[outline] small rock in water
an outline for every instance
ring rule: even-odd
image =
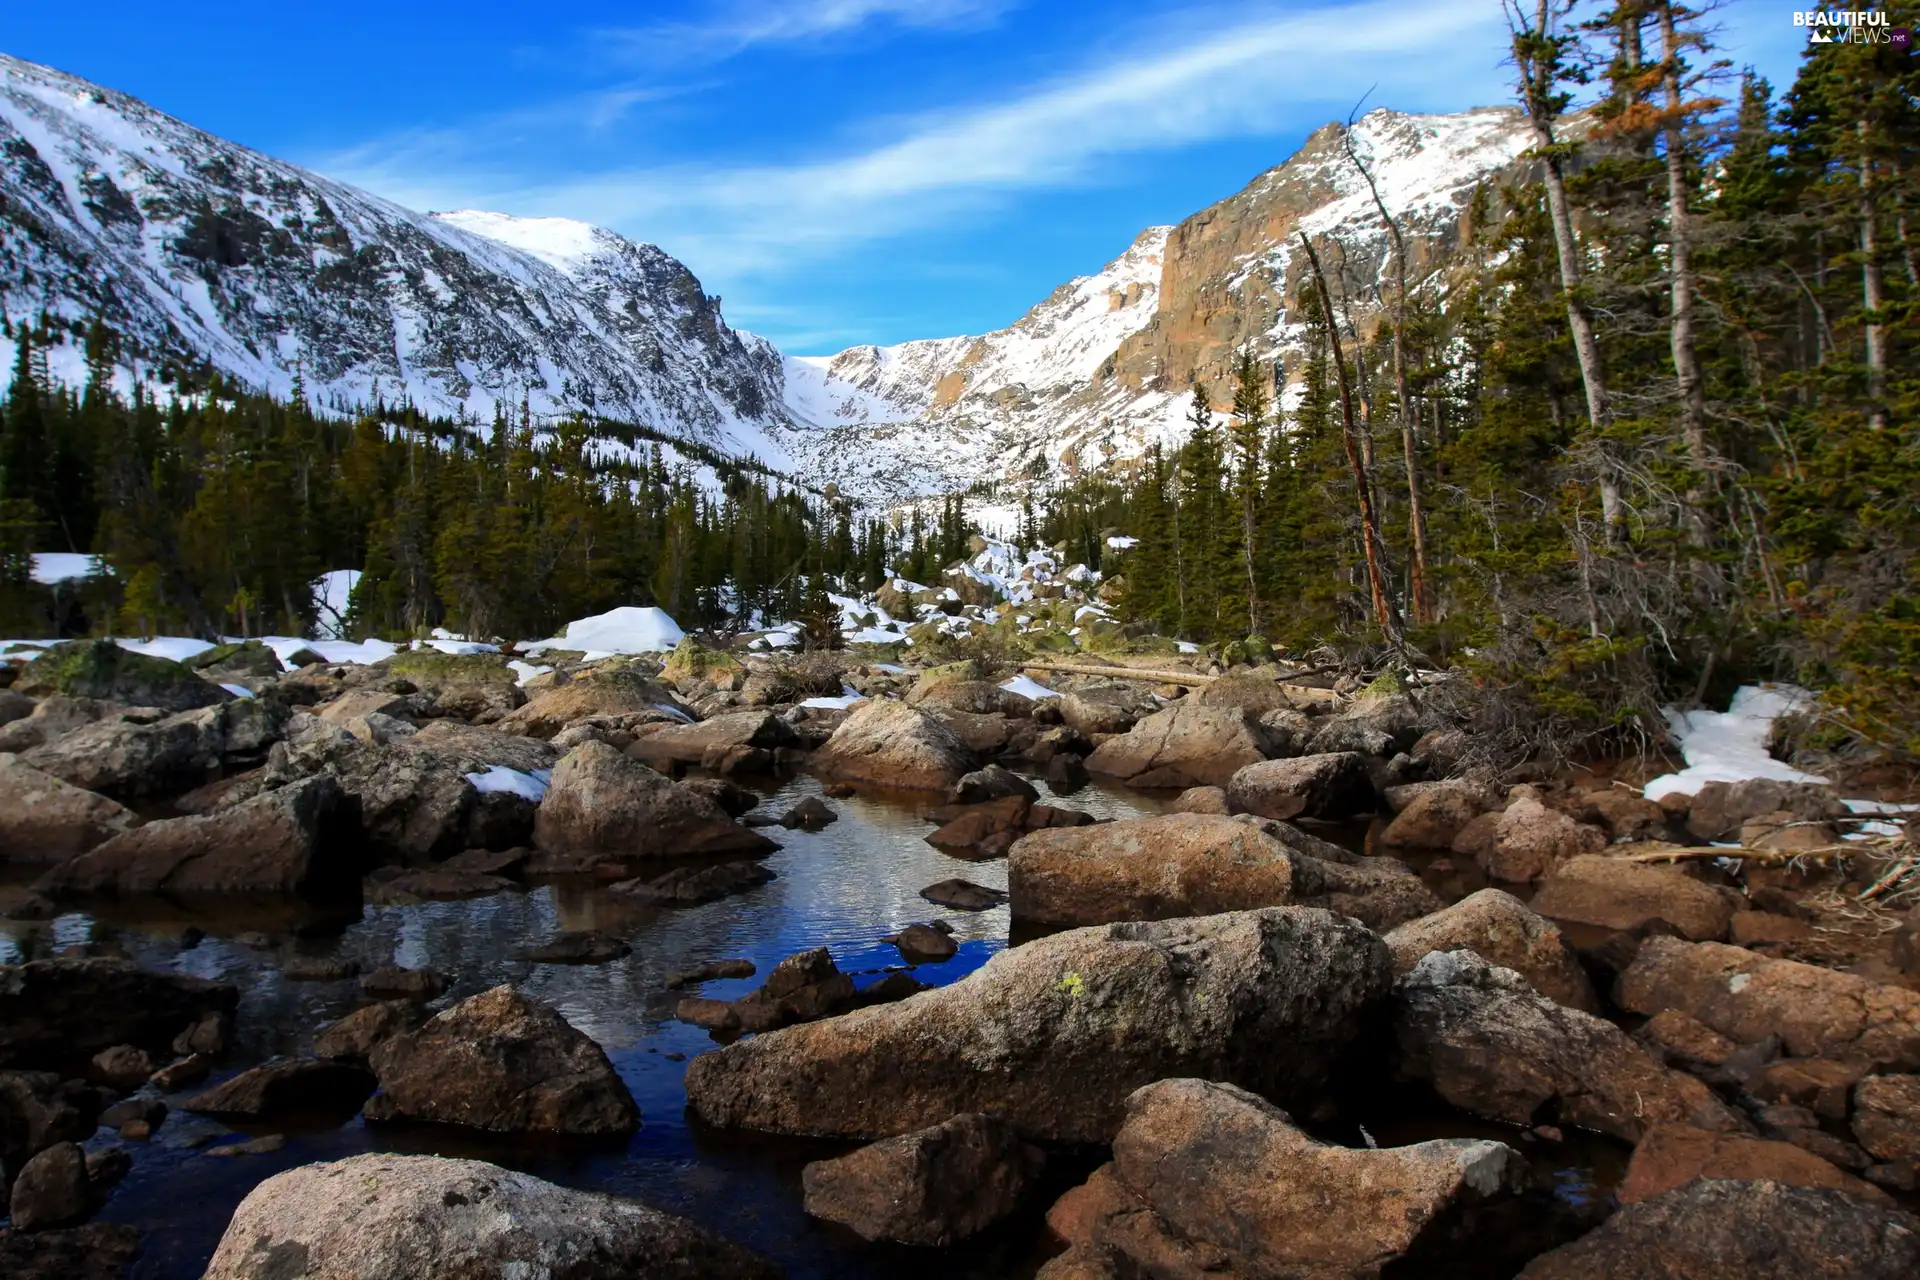
[[[317,1057],[365,1061],[375,1046],[392,1036],[413,1030],[426,1019],[427,1013],[416,1001],[392,1000],[367,1006],[345,1016],[320,1031],[314,1039],[313,1050]]]
[[[205,934],[203,930],[197,926],[188,925],[179,935],[178,944],[182,950],[190,950],[196,948],[204,940]]]
[[[443,994],[450,984],[449,976],[431,968],[411,969],[395,966],[383,966],[364,976],[360,982],[360,988],[367,995],[383,998],[399,998],[426,1001],[434,999]]]
[[[541,964],[570,964],[587,965],[605,963],[631,955],[632,947],[626,941],[595,931],[564,932],[543,944],[516,952],[515,959]]]
[[[984,886],[962,879],[948,879],[929,886],[919,892],[922,899],[956,910],[981,911],[1004,905],[1008,900],[1008,894],[1004,891]]]
[[[1091,779],[1082,757],[1076,754],[1063,752],[1054,756],[1048,763],[1046,778],[1049,788],[1057,795],[1069,795],[1080,790],[1089,784]]]
[[[227,1045],[231,1019],[226,1012],[215,1010],[203,1014],[172,1040],[171,1048],[176,1054],[187,1055],[199,1054],[216,1055],[224,1051]]]
[[[864,1238],[933,1246],[949,1245],[978,1233],[1013,1211],[1039,1175],[1046,1158],[1039,1149],[1023,1142],[1010,1125],[982,1113],[964,1113],[933,1127],[872,1144],[841,1158],[810,1163],[803,1170],[806,1213],[847,1226]]]
[[[701,867],[680,867],[654,878],[626,880],[609,886],[609,890],[647,905],[670,906],[692,906],[714,901],[758,887],[775,879],[775,873],[760,863],[742,860]]]
[[[809,796],[800,801],[779,818],[779,824],[785,828],[816,831],[836,821],[839,815],[817,797]]]
[[[283,1149],[287,1140],[283,1134],[271,1134],[239,1142],[206,1148],[205,1154],[212,1157],[226,1158],[270,1154]]]
[[[341,981],[355,976],[360,972],[357,961],[338,957],[296,956],[288,959],[282,969],[282,977],[287,981],[316,982]]]
[[[110,1147],[85,1155],[85,1173],[90,1193],[96,1197],[122,1180],[131,1169],[132,1161],[130,1153],[123,1147]]]
[[[274,939],[265,933],[257,931],[244,931],[233,936],[235,944],[255,950],[270,950],[276,945]]]
[[[840,799],[851,798],[857,795],[856,789],[849,785],[842,783],[827,784],[823,789],[823,795],[829,798]]]
[[[12,1225],[16,1231],[29,1232],[82,1222],[88,1214],[89,1196],[85,1157],[80,1146],[71,1142],[61,1142],[51,1146],[29,1159],[21,1169],[12,1189],[10,1207]]]
[[[374,1076],[364,1068],[350,1062],[326,1059],[284,1059],[250,1069],[180,1104],[183,1110],[201,1114],[270,1117],[293,1111],[357,1108],[374,1090]]]
[[[750,977],[756,973],[756,966],[751,960],[730,958],[708,962],[674,973],[667,978],[665,984],[669,989],[676,989],[713,979],[734,979]]]
[[[895,945],[906,962],[911,965],[943,962],[950,959],[957,953],[958,945],[951,936],[950,928],[944,931],[936,925],[915,924],[907,927],[887,940]]]
[[[100,1114],[99,1123],[105,1127],[122,1128],[130,1123],[138,1122],[146,1124],[149,1130],[158,1127],[168,1113],[168,1106],[158,1099],[146,1098],[132,1098],[108,1107]]]
[[[162,1092],[172,1092],[194,1085],[205,1079],[211,1069],[211,1060],[206,1054],[193,1053],[157,1070],[149,1081]]]
[[[153,1074],[154,1066],[147,1052],[130,1045],[117,1045],[101,1051],[92,1058],[90,1065],[92,1077],[114,1089],[125,1091],[137,1088]]]

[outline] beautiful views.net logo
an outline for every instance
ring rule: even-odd
[[[1809,29],[1809,43],[1824,43],[1889,44],[1901,49],[1910,49],[1912,33],[1906,28],[1892,28],[1887,12],[1879,10],[1855,11],[1828,10],[1824,11],[1795,11],[1793,25]]]

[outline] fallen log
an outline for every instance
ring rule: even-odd
[[[1221,677],[1192,672],[1156,669],[1098,666],[1088,664],[1035,662],[1029,661],[1021,664],[1023,670],[1094,676],[1122,680],[1135,680],[1160,684],[1174,684],[1192,688],[1204,688]],[[1332,704],[1340,697],[1333,690],[1290,684],[1280,680],[1279,687],[1291,697],[1297,695],[1307,702]]]

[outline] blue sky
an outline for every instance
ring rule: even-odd
[[[1510,100],[1499,0],[1194,5],[1135,0],[672,0],[666,3],[302,2],[220,7],[98,0],[85,5],[10,4],[0,8],[0,49],[116,87],[207,130],[424,209],[478,208],[583,218],[663,246],[724,298],[727,318],[800,353],[1000,328],[1071,276],[1098,269],[1146,226],[1175,221],[1238,189],[1374,86],[1371,104],[1437,112]],[[1792,1],[1733,0],[1717,14],[1725,54],[1786,84],[1806,34],[1792,28]]]

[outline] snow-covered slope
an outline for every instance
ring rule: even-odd
[[[761,339],[731,330],[692,273],[661,250],[582,223],[474,212],[424,215],[197,130],[120,93],[0,54],[0,304],[15,321],[49,312],[82,326],[98,315],[124,336],[147,371],[203,362],[252,387],[288,394],[298,373],[315,405],[344,409],[405,396],[430,411],[491,419],[496,403],[545,415],[589,408],[736,452],[781,455],[765,432],[785,426],[780,354]],[[55,356],[77,364],[71,346]]]
[[[805,473],[852,491],[902,496],[970,484],[978,479],[1063,478],[1139,457],[1151,442],[1183,439],[1192,378],[1198,377],[1224,406],[1231,362],[1248,345],[1263,359],[1290,355],[1305,331],[1291,305],[1300,281],[1297,232],[1339,243],[1329,262],[1343,263],[1355,320],[1368,327],[1379,309],[1374,289],[1385,267],[1387,235],[1363,180],[1345,154],[1342,126],[1329,125],[1312,135],[1300,151],[1237,194],[1169,228],[1150,228],[1102,272],[1066,283],[1010,328],[985,335],[852,348],[832,357],[787,360],[787,400],[796,417],[814,426],[790,446]],[[1518,112],[1486,108],[1454,115],[1408,115],[1381,109],[1356,122],[1355,144],[1409,240],[1415,282],[1445,267],[1460,242],[1460,216],[1477,182],[1517,170],[1530,143]]]

